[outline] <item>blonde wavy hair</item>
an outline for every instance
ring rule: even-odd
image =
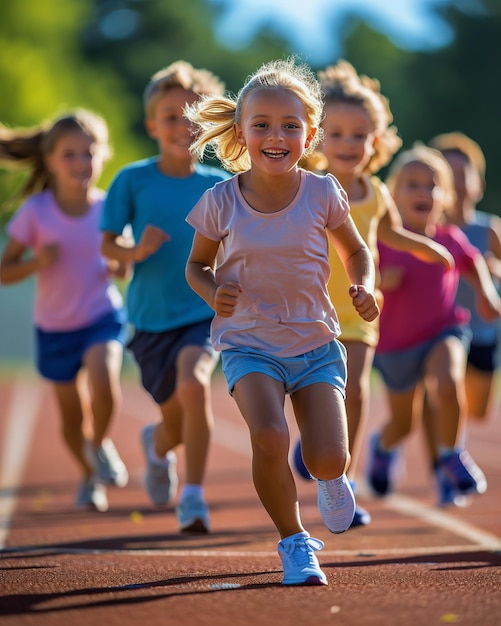
[[[361,107],[366,111],[374,127],[377,139],[374,147],[375,151],[365,169],[365,173],[372,174],[376,172],[386,165],[401,147],[402,141],[398,135],[396,126],[392,125],[393,119],[388,100],[381,93],[379,80],[358,74],[353,65],[344,60],[340,60],[336,65],[329,66],[318,72],[318,76],[326,105],[339,103],[352,105]],[[321,159],[317,157],[316,168],[321,163]],[[326,165],[324,157],[324,169]]]
[[[320,125],[323,112],[323,98],[319,82],[308,65],[304,63],[297,63],[294,57],[283,60],[276,60],[263,64],[256,72],[249,76],[236,97],[229,96],[202,96],[200,100],[184,110],[186,117],[198,127],[199,131],[191,147],[191,151],[201,160],[204,156],[206,150],[211,150],[220,161],[224,168],[234,173],[250,170],[251,163],[246,147],[238,144],[234,130],[235,123],[241,123],[246,98],[254,89],[285,89],[296,95],[304,104],[309,129],[316,128],[317,132],[304,154],[313,153],[322,135]]]
[[[429,145],[443,153],[457,153],[463,155],[477,171],[483,184],[485,184],[486,160],[483,152],[478,143],[463,133],[457,131],[437,135],[429,141]]]
[[[190,91],[198,95],[219,95],[223,94],[225,86],[223,82],[214,74],[210,70],[194,68],[190,63],[183,60],[178,60],[156,72],[151,78],[144,91],[143,98],[143,103],[146,117],[152,117],[155,106],[158,100],[170,90],[177,87]]]

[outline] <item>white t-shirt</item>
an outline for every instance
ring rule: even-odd
[[[51,191],[47,190],[29,197],[14,215],[7,226],[8,235],[37,254],[46,243],[59,245],[59,259],[52,265],[43,269],[37,273],[34,319],[35,325],[46,332],[67,332],[86,327],[104,315],[122,307],[123,301],[119,291],[110,279],[106,263],[100,253],[101,237],[99,226],[104,196],[104,192],[93,190],[93,197],[88,210],[84,215],[74,217],[63,213],[57,204]]]
[[[212,323],[212,339],[215,349],[221,350],[247,346],[280,357],[296,356],[322,346],[340,334],[337,317],[326,287],[329,278],[328,243],[326,229],[335,229],[345,221],[349,213],[349,206],[346,195],[337,180],[331,175],[321,176],[301,170],[300,187],[294,199],[286,208],[274,213],[264,213],[254,210],[245,200],[240,190],[238,176],[219,183],[205,193],[187,217],[187,221],[198,231],[209,239],[223,242],[224,260],[216,269],[216,283],[237,282],[243,287],[234,314],[227,318],[216,316]]]

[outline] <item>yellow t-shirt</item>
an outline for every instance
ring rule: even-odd
[[[340,340],[360,341],[370,346],[376,347],[379,337],[379,327],[378,320],[367,322],[362,319],[353,306],[349,292],[350,282],[347,276],[343,265],[332,243],[329,240],[329,261],[331,273],[328,285],[328,290],[338,316],[341,331]],[[377,231],[380,220],[386,211],[386,207],[381,189],[383,184],[376,176],[368,177],[363,178],[367,192],[365,198],[360,201],[350,202],[350,213],[353,220],[362,237],[367,244],[375,262],[377,274],[378,262]]]

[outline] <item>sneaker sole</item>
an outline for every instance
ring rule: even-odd
[[[188,534],[208,534],[209,530],[205,524],[202,519],[197,518],[189,524],[185,526],[181,527],[180,532]]]
[[[301,581],[282,581],[282,585],[293,586],[323,586],[328,585],[327,581],[318,576],[312,575],[306,578],[305,580]]]

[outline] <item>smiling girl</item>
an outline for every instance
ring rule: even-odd
[[[337,341],[340,326],[326,287],[329,272],[327,235],[332,237],[349,278],[352,306],[367,320],[375,319],[379,313],[374,294],[374,265],[369,252],[351,220],[345,193],[333,176],[320,176],[297,167],[300,159],[313,150],[321,135],[322,96],[319,84],[309,68],[289,60],[266,63],[247,81],[236,98],[208,98],[187,110],[188,117],[202,128],[193,148],[201,157],[206,146],[212,146],[226,168],[238,174],[207,191],[186,219],[197,229],[186,271],[189,284],[217,312],[211,327],[214,347],[222,352],[222,366],[230,390],[249,428],[253,452],[253,478],[258,495],[280,534],[278,548],[284,571],[282,584],[328,584],[314,553],[323,547],[322,542],[309,536],[301,523],[295,483],[288,461],[290,438],[284,411],[285,395],[290,394],[308,466],[317,480],[319,509],[325,525],[334,533],[346,531],[352,520],[356,503],[345,473],[350,461],[344,400],[346,377],[345,348]],[[216,258],[220,246],[224,247],[223,262],[216,267]]]
[[[5,285],[16,283],[33,275],[37,276],[34,318],[36,333],[37,368],[41,376],[52,383],[60,409],[64,442],[80,469],[82,480],[76,498],[76,505],[104,511],[108,508],[105,483],[123,487],[128,483],[128,473],[108,434],[121,399],[120,377],[125,329],[125,317],[121,295],[111,280],[111,270],[121,276],[125,268],[115,263],[110,268],[101,255],[99,225],[104,195],[95,185],[109,152],[107,127],[102,119],[89,111],[81,110],[58,118],[47,126],[24,131],[0,127],[0,160],[19,163],[31,171],[21,192],[26,199],[7,225],[8,241],[1,260],[0,281]]]

